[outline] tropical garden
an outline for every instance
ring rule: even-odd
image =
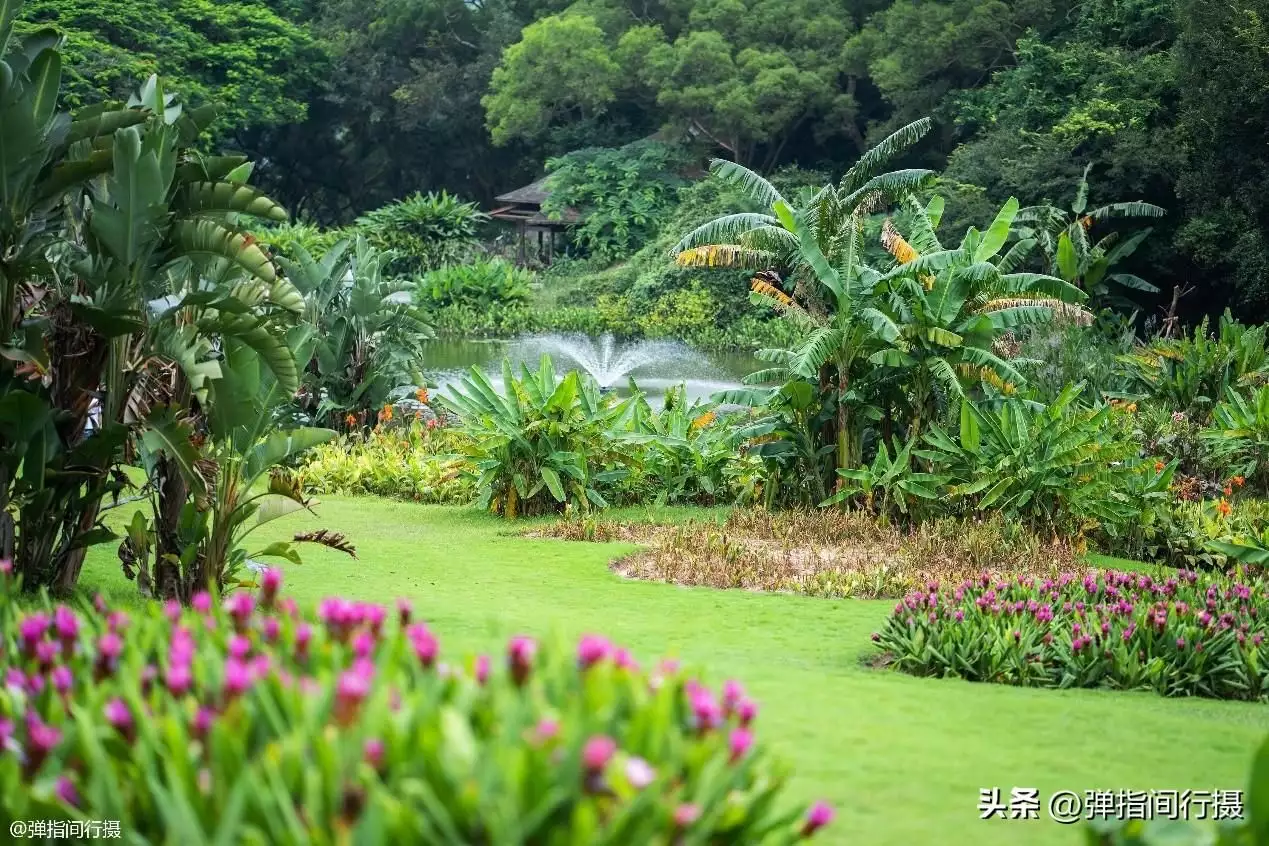
[[[1269,375],[1260,215],[1263,11],[1247,0],[1199,16],[1190,2],[660,3],[233,1],[115,5],[89,0],[0,0],[0,778],[13,839],[89,839],[88,825],[118,823],[121,839],[141,843],[535,843],[1034,842],[1269,843]],[[1182,824],[1094,804],[1093,792],[1239,791],[1237,812]],[[1090,796],[1071,831],[1042,803],[1038,819],[984,820],[982,795],[1019,789]],[[535,224],[563,234],[558,250],[529,250],[492,200],[539,176],[545,194]]]

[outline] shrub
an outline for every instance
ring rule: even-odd
[[[466,264],[444,266],[426,273],[416,284],[415,299],[423,305],[438,306],[460,305],[480,310],[527,302],[534,277],[532,272],[518,268],[510,262],[500,259],[484,259]]]
[[[393,251],[394,259],[388,270],[394,274],[413,275],[448,264],[461,264],[469,259],[477,247],[479,228],[488,219],[475,203],[467,203],[445,192],[423,194],[419,193],[369,212],[357,219],[356,226],[376,248]]]
[[[579,212],[582,218],[569,232],[575,243],[594,255],[611,258],[628,254],[651,237],[672,205],[676,190],[683,182],[675,173],[687,163],[688,157],[678,148],[660,142],[643,140],[618,148],[591,148],[578,150],[548,161],[550,195],[543,206],[544,214],[562,220],[571,211]]]
[[[479,368],[475,368],[441,401],[461,417],[463,429],[473,438],[466,452],[475,467],[481,504],[508,518],[536,515],[570,507],[586,510],[593,506],[608,507],[599,488],[624,476],[627,471],[612,434],[630,401],[618,402],[614,396],[602,394],[592,378],[574,370],[558,380],[549,356],[543,356],[536,372],[523,365],[517,378],[509,361],[503,360],[503,392],[497,391]]]
[[[1162,695],[1257,700],[1269,699],[1269,651],[1264,644],[1269,607],[1263,583],[1204,576],[1183,570],[1167,577],[1111,571],[1091,571],[1082,577],[1070,571],[1054,579],[999,579],[987,573],[949,588],[934,582],[906,596],[873,639],[894,668],[921,676],[957,676],[969,680],[1054,688],[1091,687],[1152,690]]]
[[[18,614],[10,582],[0,588],[0,622],[7,666],[0,701],[5,748],[0,757],[3,814],[10,819],[119,820],[123,842],[333,842],[665,842],[684,837],[705,842],[788,843],[813,833],[832,813],[818,805],[804,818],[782,801],[786,770],[753,742],[756,707],[733,681],[718,696],[669,664],[644,673],[626,652],[595,636],[584,637],[574,653],[518,636],[509,642],[504,660],[440,658],[440,645],[425,623],[412,622],[409,604],[400,602],[393,621],[384,607],[334,599],[322,601],[315,626],[299,615],[289,599],[278,599],[278,571],[265,572],[259,597],[240,592],[215,609],[208,594],[198,595],[193,610],[152,605],[137,613],[77,614],[63,605]]]
[[[1225,400],[1216,407],[1212,416],[1213,427],[1203,433],[1204,438],[1214,442],[1217,454],[1227,458],[1237,475],[1243,476],[1254,489],[1262,493],[1269,493],[1269,384],[1246,396],[1234,389],[1228,389]]]
[[[314,494],[373,495],[433,504],[468,504],[475,499],[475,488],[470,477],[470,466],[461,454],[466,442],[462,434],[442,426],[425,424],[412,418],[405,428],[378,428],[366,434],[353,433],[311,450],[299,471],[299,477],[306,490]]]

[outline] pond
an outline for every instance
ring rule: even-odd
[[[742,377],[767,366],[753,356],[745,353],[705,353],[675,341],[619,341],[608,335],[598,337],[552,334],[526,336],[512,340],[438,340],[427,343],[425,375],[441,392],[462,378],[471,366],[479,366],[496,386],[501,386],[502,359],[509,358],[517,371],[521,362],[535,368],[542,355],[549,354],[559,373],[576,369],[588,373],[604,388],[626,393],[630,377],[651,398],[659,398],[671,387],[683,384],[690,399],[705,398],[716,392],[740,386]]]

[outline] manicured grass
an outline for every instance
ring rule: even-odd
[[[1007,844],[1028,843],[1079,844],[1084,832],[1047,822],[979,821],[976,809],[979,787],[1039,787],[1043,796],[1060,789],[1243,788],[1252,751],[1269,727],[1269,707],[1245,703],[1163,699],[1150,694],[1033,690],[914,678],[863,667],[870,636],[894,602],[844,601],[669,586],[620,580],[605,565],[633,547],[520,538],[504,523],[474,511],[363,499],[330,499],[320,507],[322,519],[291,519],[270,527],[269,539],[318,524],[350,534],[359,549],[357,562],[326,549],[306,548],[304,566],[287,568],[287,589],[305,604],[334,593],[381,601],[408,595],[441,638],[443,652],[500,651],[507,637],[518,632],[572,636],[599,631],[630,647],[646,662],[667,654],[704,667],[711,683],[733,676],[744,682],[760,702],[759,736],[795,767],[794,791],[807,799],[825,797],[839,809],[839,818],[822,842],[882,844],[943,843]],[[123,599],[131,593],[110,547],[98,547],[85,568],[84,585]]]

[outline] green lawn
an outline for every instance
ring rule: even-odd
[[[408,595],[451,653],[500,649],[508,635],[601,632],[630,647],[644,661],[671,654],[705,666],[711,683],[736,676],[761,703],[758,735],[795,766],[797,795],[830,800],[841,813],[824,842],[883,844],[942,843],[1081,843],[1081,832],[1047,822],[979,822],[976,808],[979,787],[1039,787],[1043,795],[1059,789],[1242,788],[1253,747],[1269,728],[1269,707],[1241,703],[1163,699],[1147,694],[1042,691],[913,678],[861,666],[871,634],[894,602],[840,601],[627,582],[610,573],[606,564],[632,547],[514,537],[505,523],[472,511],[361,499],[332,498],[320,507],[322,520],[289,518],[273,535],[319,525],[348,533],[359,547],[357,562],[322,548],[307,548],[303,568],[288,568],[287,588],[305,604],[334,593],[381,601]],[[85,568],[84,583],[121,599],[131,594],[109,547],[98,547]]]

